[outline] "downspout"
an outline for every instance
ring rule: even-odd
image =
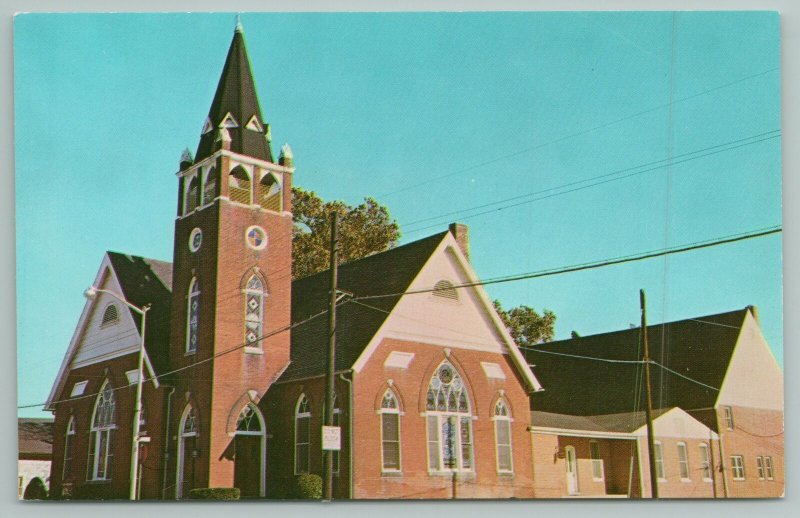
[[[714,410],[714,414],[717,427],[718,442],[720,454],[720,470],[722,474],[723,488],[723,497],[727,499],[729,496],[728,489],[728,485],[727,474],[725,466],[725,456],[723,446],[723,436],[722,429],[719,424],[719,414],[717,409],[715,406]]]
[[[353,454],[353,413],[353,395],[352,380],[348,380],[344,375],[346,373],[340,373],[339,375],[340,379],[348,384],[348,445],[349,449],[348,453],[349,459],[348,465],[349,479],[348,496],[350,500],[352,500],[354,491],[353,484],[354,477]],[[351,377],[354,377],[354,370],[350,370]]]
[[[164,450],[162,476],[162,500],[166,500],[167,472],[169,461],[169,448],[170,442],[169,429],[169,425],[171,417],[171,398],[175,391],[175,387],[171,387],[170,391],[167,394],[166,415]]]

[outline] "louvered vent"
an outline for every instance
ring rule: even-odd
[[[449,281],[445,280],[442,280],[437,282],[434,287],[433,295],[439,297],[445,298],[458,301],[458,294],[453,284]]]
[[[113,323],[118,321],[119,316],[117,307],[113,304],[108,305],[106,308],[102,319],[101,326]]]

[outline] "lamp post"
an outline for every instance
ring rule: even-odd
[[[142,320],[141,331],[141,337],[139,349],[135,409],[133,421],[133,427],[130,476],[130,487],[129,500],[137,500],[138,486],[138,469],[140,434],[140,425],[142,405],[143,366],[145,349],[146,313],[150,308],[149,304],[140,308],[132,304],[120,295],[112,291],[90,286],[84,293],[85,297],[90,300],[95,300],[98,293],[105,293],[115,298],[140,315]]]

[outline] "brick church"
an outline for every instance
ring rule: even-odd
[[[93,285],[96,295],[87,301],[46,405],[55,415],[51,495],[65,498],[88,490],[108,498],[127,498],[133,471],[137,471],[139,499],[183,499],[195,488],[238,487],[243,498],[288,498],[298,474],[322,472],[321,430],[324,400],[329,282],[326,272],[292,281],[292,179],[295,172],[291,149],[285,144],[276,160],[271,149],[270,132],[258,102],[241,26],[237,26],[194,157],[185,151],[179,163],[173,263],[113,252],[105,253]],[[480,286],[456,290],[457,285],[478,281],[469,261],[467,227],[453,224],[441,233],[340,266],[339,289],[370,299],[342,302],[338,309],[334,419],[342,429],[341,450],[334,455],[334,498],[529,498],[534,496],[529,396],[542,388]],[[144,339],[139,469],[131,470],[141,335]],[[146,320],[123,302],[146,311]]]

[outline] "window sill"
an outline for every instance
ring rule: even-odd
[[[475,478],[475,472],[470,470],[471,471],[448,470],[450,471],[429,471],[428,475],[432,477],[451,477],[454,475],[461,480],[471,480]]]
[[[512,471],[498,471],[496,476],[503,478],[513,478],[514,476],[514,472]]]
[[[392,478],[402,477],[403,475],[402,471],[382,471],[381,473],[381,477],[385,477]]]
[[[184,355],[185,357],[197,355],[196,354],[197,351],[196,350],[194,351],[186,351]]]
[[[705,478],[705,476],[702,480],[704,481],[702,482],[705,482],[709,483],[713,482],[713,479],[709,478]]]
[[[594,478],[594,477],[592,478],[593,482],[599,482],[597,483],[605,482],[605,479],[603,478]],[[659,481],[662,480],[664,479],[659,479]]]
[[[86,480],[85,484],[96,485],[102,485],[109,484],[113,481],[110,479],[93,479],[89,480]]]
[[[733,480],[736,481],[744,481],[747,479],[745,478],[735,478],[734,476]]]
[[[680,479],[682,483],[691,483],[692,481],[691,479],[687,478],[682,478]]]
[[[263,349],[259,348],[261,347],[246,346],[245,348],[244,346],[244,353],[247,354],[262,355],[264,354]]]

